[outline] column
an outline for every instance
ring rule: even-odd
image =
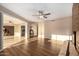
[[[2,13],[0,13],[0,51],[2,48],[2,41],[3,43],[2,39],[3,37],[1,36],[3,36],[2,34],[3,30],[2,29],[3,25],[2,27],[3,23],[2,21],[3,17],[2,19]]]
[[[15,25],[14,28],[14,38],[19,39],[21,39],[21,25]]]
[[[44,22],[39,22],[38,25],[38,47],[41,46],[39,47],[43,47],[44,43]]]
[[[25,39],[28,39],[29,37],[29,32],[28,23],[26,23],[25,26]]]
[[[38,25],[38,38],[44,38],[44,22],[39,22]]]
[[[26,48],[28,45],[29,33],[29,23],[25,23],[25,44]]]

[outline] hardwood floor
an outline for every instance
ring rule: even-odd
[[[57,56],[60,50],[58,47],[57,44],[54,43],[52,46],[51,42],[48,41],[48,39],[44,39],[44,42],[41,41],[39,42],[39,40],[36,40],[37,38],[34,40],[31,39],[31,40],[29,39],[28,42],[25,42],[25,40],[23,40],[21,42],[14,44],[11,46],[5,49],[3,51],[0,52],[0,54],[1,56]],[[61,45],[58,46],[61,47]],[[40,39],[41,40],[41,39]],[[32,40],[32,41],[31,41]]]

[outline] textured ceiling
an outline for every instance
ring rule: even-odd
[[[1,5],[10,10],[21,16],[30,21],[32,21],[36,22],[41,20],[43,19],[41,19],[37,16],[31,16],[37,14],[38,11],[41,10],[42,10],[46,13],[50,12],[52,14],[48,16],[47,20],[52,20],[64,17],[71,16],[72,16],[72,5],[74,4],[70,3],[3,3],[1,4],[0,5]]]

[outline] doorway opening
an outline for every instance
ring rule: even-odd
[[[24,37],[25,37],[25,26],[21,26],[21,36]]]
[[[31,38],[38,37],[38,25],[35,23],[31,23],[29,29],[29,37]]]

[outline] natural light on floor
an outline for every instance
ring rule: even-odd
[[[66,41],[67,40],[72,40],[72,35],[60,35],[52,34],[51,37],[51,39],[56,40]]]

